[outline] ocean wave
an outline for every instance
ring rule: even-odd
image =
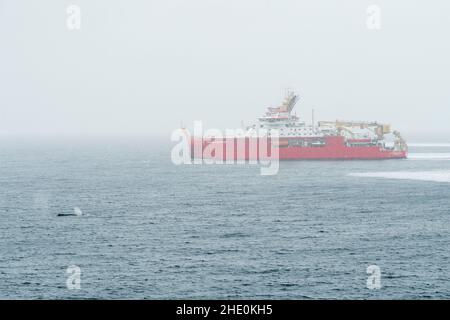
[[[400,171],[395,172],[376,172],[354,173],[349,173],[350,176],[358,177],[379,178],[391,179],[408,180],[426,181],[441,182],[450,183],[450,171],[422,171],[418,172]]]

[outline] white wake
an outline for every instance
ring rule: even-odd
[[[431,147],[444,147],[448,148],[450,147],[450,143],[408,143],[408,146],[411,147],[420,147],[424,148]]]
[[[379,178],[391,179],[410,180],[426,181],[441,182],[450,183],[450,170],[448,171],[429,171],[411,172],[407,171],[387,172],[376,172],[354,173],[349,173],[350,176],[358,177]]]
[[[450,153],[409,153],[407,159],[412,160],[450,160]]]

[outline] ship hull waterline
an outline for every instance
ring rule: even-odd
[[[289,145],[288,139],[279,139],[272,143],[271,139],[253,138],[246,137],[238,138],[205,138],[193,137],[188,140],[190,144],[191,158],[212,159],[226,161],[245,161],[271,159],[286,160],[373,160],[406,159],[408,154],[406,150],[394,150],[377,145],[351,146],[347,144],[345,138],[340,136],[323,137],[323,145],[313,146],[303,146]],[[308,140],[301,137],[295,138],[289,138],[290,141],[301,140]],[[272,156],[271,149],[275,151]]]

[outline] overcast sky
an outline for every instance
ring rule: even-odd
[[[0,0],[0,134],[168,134],[182,122],[189,127],[194,120],[203,120],[205,127],[235,128],[240,126],[241,120],[249,124],[264,112],[266,106],[277,105],[286,86],[300,92],[301,99],[295,110],[309,122],[314,107],[317,119],[377,120],[390,123],[408,135],[420,133],[437,134],[441,132],[450,138],[450,44],[448,40],[450,27],[450,2],[442,0],[429,1],[393,0],[309,0],[145,0],[140,1],[68,0]],[[70,30],[67,26],[67,7],[72,4],[81,7],[81,30]],[[373,30],[366,27],[368,5],[378,5],[381,10],[381,29]]]

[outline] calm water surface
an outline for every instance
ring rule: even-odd
[[[283,161],[276,176],[261,176],[258,165],[228,165],[176,166],[170,161],[170,140],[92,140],[88,142],[36,139],[32,141],[4,139],[0,143],[0,299],[77,298],[123,298],[128,299],[215,298],[358,299],[450,298],[450,147],[414,147],[411,160],[365,161]],[[368,290],[366,268],[374,264],[380,266],[382,289]],[[81,268],[81,290],[68,290],[66,268],[74,264]],[[79,217],[56,217],[61,213],[72,213],[76,206],[85,214]],[[392,179],[392,173],[411,172],[410,179]],[[441,182],[434,181],[428,174],[439,170]],[[389,172],[376,178],[364,176],[375,172]],[[417,171],[425,176],[425,180],[417,179]]]

